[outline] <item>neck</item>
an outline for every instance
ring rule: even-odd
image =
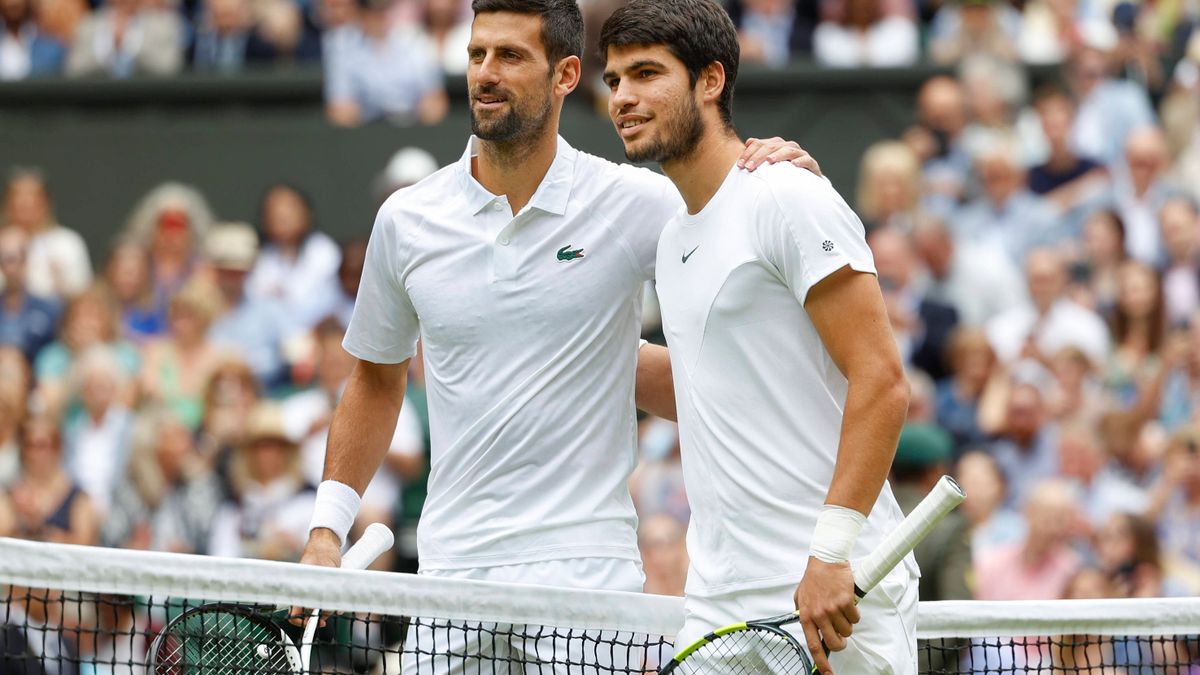
[[[557,129],[557,115],[553,115],[552,124],[547,124],[547,131],[532,139],[524,138],[507,141],[479,141],[479,154],[472,161],[472,174],[490,193],[506,196],[513,214],[519,212],[530,200],[547,173],[555,158],[557,151],[557,134],[547,132],[551,129]]]
[[[1051,168],[1057,170],[1064,171],[1073,167],[1076,161],[1068,145],[1062,144],[1051,147],[1047,164]]]
[[[664,162],[662,166],[663,171],[675,184],[684,199],[689,214],[694,215],[703,209],[720,188],[733,165],[745,150],[742,141],[719,123],[710,126],[689,155]]]
[[[23,305],[25,293],[23,287],[18,283],[7,284],[7,286],[3,292],[3,300],[6,306],[14,310],[18,309]]]

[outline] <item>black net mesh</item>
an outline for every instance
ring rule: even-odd
[[[1195,636],[1156,636],[1150,635],[1116,636],[1064,635],[1042,637],[951,639],[922,641],[919,645],[920,672],[932,675],[961,673],[1043,675],[1200,675],[1200,624]]]
[[[700,648],[683,660],[671,671],[672,675],[787,675],[798,673],[806,675],[811,672],[812,665],[806,653],[801,650],[798,645],[779,633],[769,630],[751,629],[730,633]]]

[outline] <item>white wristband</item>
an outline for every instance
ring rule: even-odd
[[[318,485],[309,531],[319,528],[327,528],[335,533],[344,546],[359,509],[361,497],[352,487],[340,482],[326,479]]]
[[[825,504],[820,512],[813,532],[810,555],[825,563],[841,563],[849,560],[856,540],[867,519],[864,515],[853,509],[840,506]]]

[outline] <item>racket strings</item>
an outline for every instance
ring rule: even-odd
[[[793,642],[784,636],[769,630],[750,628],[725,635],[703,646],[680,663],[674,672],[683,675],[808,675],[812,666],[808,656]]]
[[[197,613],[185,618],[169,629],[161,643],[154,675],[247,675],[251,673],[289,675],[295,671],[286,649],[281,643],[278,632],[244,616],[227,612],[214,611]]]

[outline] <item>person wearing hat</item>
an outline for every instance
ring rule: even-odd
[[[209,330],[209,337],[216,346],[230,348],[240,354],[253,369],[260,382],[267,387],[277,384],[286,374],[282,347],[291,330],[288,320],[276,302],[246,294],[246,281],[256,262],[258,251],[258,238],[252,227],[244,223],[222,223],[214,226],[206,237],[205,249],[225,306],[224,311],[215,318]]]
[[[294,561],[299,559],[307,534],[315,493],[302,477],[298,446],[286,433],[281,406],[276,402],[259,402],[250,413],[245,442],[237,449],[229,470],[233,496],[220,509],[215,517],[209,543],[209,555]]]

